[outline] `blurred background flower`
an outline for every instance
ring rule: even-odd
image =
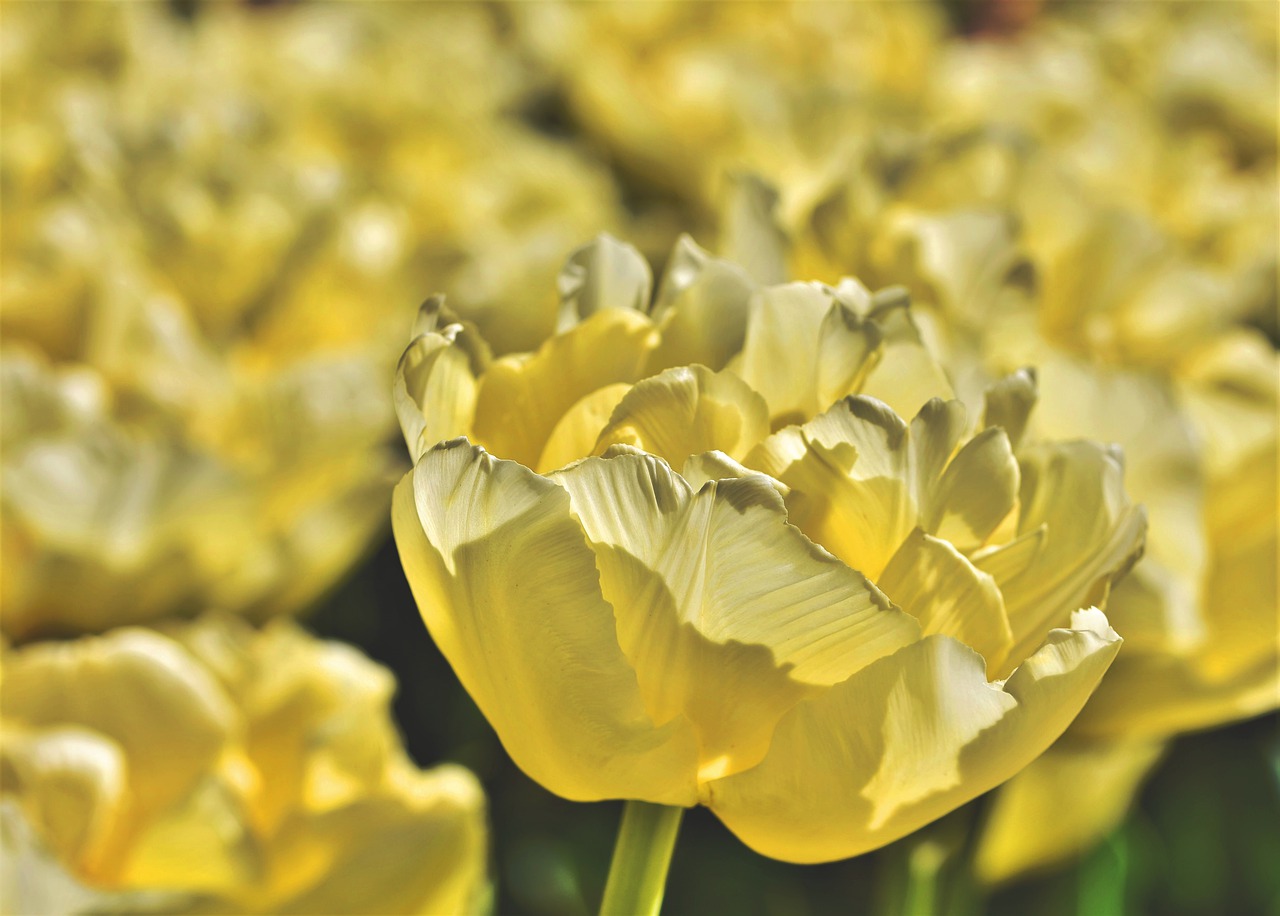
[[[129,628],[69,642],[6,650],[1,708],[5,738],[0,757],[5,857],[4,906],[13,913],[119,910],[158,912],[300,912],[441,913],[478,908],[486,891],[484,794],[472,774],[457,766],[422,772],[407,759],[389,714],[393,676],[346,645],[316,640],[283,620],[258,633],[236,619],[214,616],[157,631]]]

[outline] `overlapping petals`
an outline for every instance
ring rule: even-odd
[[[1047,748],[1076,716],[1120,646],[1098,608],[1141,550],[1145,515],[1124,496],[1118,455],[1091,442],[1040,443],[1017,454],[1003,423],[1019,434],[1035,398],[1034,379],[1024,372],[993,388],[983,423],[971,421],[924,348],[900,290],[873,294],[857,283],[761,286],[684,240],[649,307],[650,280],[639,256],[606,237],[572,255],[561,284],[563,331],[535,352],[490,360],[474,326],[435,299],[426,304],[397,379],[397,408],[416,466],[395,491],[393,523],[404,566],[429,630],[519,766],[550,790],[573,799],[630,798],[675,805],[707,804],[750,846],[774,858],[813,862],[851,856],[892,841],[1008,778]],[[705,352],[705,362],[667,368],[668,332],[685,348],[710,338],[706,326],[729,328],[740,349]],[[895,390],[911,421],[862,391],[876,384]]]
[[[5,883],[6,908],[15,912],[121,907],[140,912],[459,912],[481,905],[485,880],[483,796],[473,776],[457,766],[422,772],[407,759],[389,717],[391,676],[348,647],[316,641],[282,621],[259,633],[230,618],[208,617],[161,632],[131,628],[60,644],[43,644],[4,652],[2,819],[5,864],[22,872]]]

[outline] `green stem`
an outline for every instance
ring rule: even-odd
[[[626,803],[600,911],[601,916],[656,916],[659,912],[663,897],[667,873],[684,809],[632,800]]]

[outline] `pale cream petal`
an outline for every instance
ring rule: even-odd
[[[787,505],[790,521],[853,568],[875,580],[918,521],[908,426],[892,411],[876,400],[851,396],[802,427],[783,429],[750,452],[745,462],[791,487]]]
[[[129,764],[129,784],[139,805],[150,810],[161,810],[186,794],[221,754],[237,720],[230,699],[217,681],[174,641],[151,631],[129,628],[102,637],[64,644],[37,644],[7,659],[0,704],[4,717],[36,726],[75,724],[100,733],[122,746]]]
[[[701,365],[667,370],[634,385],[621,400],[596,444],[595,451],[598,455],[611,445],[624,444],[640,448],[678,466],[689,457],[713,450],[721,450],[737,460],[769,434],[768,409],[763,399],[732,372],[715,373]]]
[[[635,675],[619,647],[613,610],[600,593],[596,560],[570,510],[569,496],[563,489],[515,463],[497,460],[460,439],[432,448],[396,488],[392,521],[401,558],[419,607],[432,636],[518,766],[554,793],[576,800],[626,797],[670,804],[692,804],[696,766],[692,733],[683,719],[659,727],[647,716]]]
[[[1040,404],[1036,407],[1035,430],[1040,437],[1058,439],[1087,438],[1116,443],[1124,450],[1125,488],[1134,502],[1142,504],[1151,519],[1142,560],[1120,583],[1108,602],[1108,613],[1126,638],[1126,654],[1147,650],[1184,655],[1195,652],[1206,636],[1206,619],[1201,596],[1208,558],[1204,521],[1207,505],[1203,468],[1207,443],[1199,443],[1171,384],[1151,373],[1097,365],[1051,352],[1040,361]]]
[[[924,405],[910,423],[912,458],[915,474],[914,484],[925,520],[938,513],[936,491],[965,431],[967,423],[967,410],[959,400],[945,401],[934,397]],[[926,526],[932,532],[934,523],[930,520]]]
[[[932,398],[951,399],[956,396],[941,366],[923,342],[919,329],[914,323],[906,297],[894,298],[892,289],[876,293],[877,304],[869,316],[879,330],[883,341],[879,361],[866,378],[861,393],[881,400],[902,417],[913,417]]]
[[[633,386],[628,383],[617,383],[599,388],[579,400],[559,420],[548,439],[536,468],[539,473],[547,473],[593,453],[598,440],[618,405]]]
[[[757,761],[766,748],[774,721],[814,685],[832,684],[919,636],[917,622],[890,605],[875,587],[787,524],[782,500],[771,482],[758,475],[710,481],[695,493],[687,482],[654,456],[619,448],[609,458],[584,461],[555,475],[567,490],[597,555],[604,594],[614,605],[622,647],[634,666],[651,715],[661,723],[684,713],[699,732],[703,776],[736,771]]]
[[[698,246],[687,236],[682,236],[677,243],[662,279],[652,313],[653,320],[661,327],[662,340],[650,361],[650,372],[677,366],[701,364],[718,371],[741,349],[747,326],[749,303],[757,287],[740,265],[713,256]]]
[[[458,335],[464,332],[462,326],[454,324],[437,333],[432,332],[416,337],[403,354],[397,369],[393,397],[402,432],[413,461],[436,442],[469,433],[474,419],[478,383],[467,353],[458,340]]]
[[[607,385],[633,382],[640,378],[646,359],[657,342],[657,335],[647,316],[625,309],[606,309],[591,316],[567,332],[547,340],[535,354],[505,357],[495,361],[481,379],[477,400],[474,433],[476,440],[496,455],[532,467],[536,466],[551,434],[563,415],[580,399]]]
[[[1053,866],[1087,851],[1122,822],[1142,781],[1159,760],[1165,748],[1161,742],[1119,741],[1112,743],[1078,742],[1065,737],[993,793],[994,803],[982,829],[975,860],[976,875],[987,884],[1001,883],[1037,869]]]
[[[1089,697],[1119,648],[1119,638],[1090,619],[1085,630],[1053,630],[1043,646],[1003,684],[988,683],[981,656],[947,636],[931,636],[871,665],[817,697],[799,702],[779,723],[768,754],[757,767],[703,786],[703,800],[741,840],[761,854],[791,862],[821,862],[845,858],[878,848],[926,824],[1014,775],[1058,738]]]
[[[696,455],[687,460],[681,470],[681,475],[695,491],[708,481],[756,475],[768,482],[784,499],[789,493],[789,489],[779,481],[743,465],[721,452],[713,450],[700,455]]]
[[[772,429],[804,421],[829,405],[818,403],[815,379],[821,335],[828,314],[837,304],[830,289],[818,283],[794,283],[761,289],[752,301],[746,335],[741,352],[730,364],[730,368],[763,396],[769,407]]]
[[[6,723],[0,758],[5,776],[5,791],[20,801],[29,822],[40,825],[43,841],[70,869],[82,877],[100,881],[114,877],[111,845],[118,842],[128,814],[128,768],[123,749],[108,737],[76,726],[62,726],[30,732],[11,723]]]
[[[784,283],[788,277],[787,262],[788,242],[776,219],[779,197],[777,190],[754,173],[734,173],[726,177],[728,188],[725,198],[721,223],[721,250],[730,260],[745,266],[755,280],[763,285]]]
[[[1020,480],[1019,467],[1006,432],[1000,427],[988,427],[964,445],[947,467],[934,489],[923,501],[925,529],[967,551],[982,546],[1017,504]]]
[[[1278,577],[1276,559],[1280,552],[1280,530],[1276,517],[1277,466],[1275,452],[1210,489],[1209,505],[1225,515],[1210,522],[1226,528],[1217,535],[1204,593],[1206,608],[1204,638],[1193,653],[1182,655],[1165,651],[1125,652],[1073,730],[1102,738],[1131,735],[1159,737],[1251,717],[1280,707],[1280,629],[1277,625]]]
[[[607,233],[603,233],[592,242],[574,251],[566,261],[557,282],[560,299],[560,309],[556,329],[559,334],[568,330],[588,317],[604,309],[628,309],[643,313],[648,311],[652,287],[652,273],[644,256],[633,246],[622,242]]]
[[[974,557],[975,566],[992,574],[1001,590],[1016,642],[1009,656],[1011,666],[1030,651],[1047,628],[1064,624],[1075,610],[1104,601],[1113,581],[1127,571],[1141,554],[1146,524],[1145,512],[1128,498],[1123,487],[1123,463],[1117,454],[1093,442],[1078,441],[1030,446],[1019,457],[1021,474],[1019,536],[1044,527],[1043,540],[1029,563],[1007,577],[997,574],[984,557]]]
[[[814,397],[811,405],[814,411],[824,410],[844,397],[862,392],[869,376],[880,362],[882,336],[878,325],[859,317],[858,313],[837,298],[824,318],[819,330]]]
[[[1006,376],[987,388],[984,393],[983,428],[996,426],[1004,429],[1015,449],[1020,443],[1037,400],[1037,374],[1035,368],[1023,368]]]
[[[948,542],[931,536],[917,527],[900,547],[876,583],[893,602],[918,619],[926,635],[939,633],[951,636],[980,653],[993,672],[1002,665],[1014,640],[1000,593],[992,577],[978,570]]]

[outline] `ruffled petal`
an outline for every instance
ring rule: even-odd
[[[992,575],[1001,589],[1015,642],[1009,657],[1012,664],[1030,652],[1047,628],[1065,623],[1075,610],[1105,601],[1112,582],[1126,572],[1141,554],[1146,524],[1145,510],[1131,502],[1123,489],[1123,464],[1117,453],[1089,441],[1031,445],[1018,457],[1021,472],[1019,536],[1044,528],[1039,547],[1030,560],[1008,573],[991,565],[991,556],[975,556],[974,565]]]
[[[947,636],[931,636],[871,665],[818,696],[798,703],[779,723],[767,755],[757,767],[704,785],[703,800],[742,841],[764,855],[792,862],[821,862],[850,857],[880,847],[926,824],[1014,775],[1054,742],[1080,710],[1115,656],[1121,642],[1098,611],[1079,615],[1080,630],[1052,630],[1043,646],[1004,683],[988,683],[981,656]]]
[[[600,310],[565,333],[552,337],[534,354],[505,357],[495,361],[481,379],[477,399],[474,433],[476,440],[493,453],[533,468],[537,465],[553,429],[567,411],[582,398],[607,385],[635,382],[643,373],[643,365],[659,339],[648,317],[628,309]]]
[[[1004,662],[1013,640],[1002,598],[992,577],[979,571],[949,543],[929,535],[917,528],[900,547],[876,583],[892,601],[919,620],[925,635],[938,633],[951,636],[980,653],[991,670],[997,670]]]
[[[853,568],[876,580],[898,547],[917,524],[918,510],[915,496],[908,426],[884,404],[867,397],[850,397],[803,426],[781,430],[751,452],[744,463],[759,469],[792,488],[787,503],[790,521]]]
[[[402,356],[397,371],[393,391],[395,408],[406,443],[414,460],[437,442],[469,433],[474,419],[478,384],[468,353],[459,337],[467,333],[461,324],[452,324],[438,332],[429,332],[415,338]]]
[[[177,643],[157,633],[129,627],[82,644],[37,644],[6,660],[4,687],[0,702],[4,717],[35,727],[75,723],[110,738],[124,749],[130,786],[139,802],[153,810],[167,808],[188,792],[218,758],[237,721],[230,699],[220,684]]]
[[[677,366],[703,364],[718,372],[741,349],[747,326],[749,303],[757,288],[744,269],[733,263],[710,255],[687,236],[680,236],[663,277],[651,316],[661,329],[662,339],[650,362],[649,372]]]
[[[571,512],[569,495],[560,487],[513,462],[497,460],[461,439],[432,448],[395,489],[393,525],[402,562],[422,615],[438,645],[516,763],[533,778],[560,796],[576,800],[625,797],[679,805],[694,803],[695,745],[687,721],[677,718],[658,727],[647,714],[636,677],[619,647],[613,611],[601,594],[595,558]]]
[[[831,684],[919,637],[916,621],[890,606],[876,588],[788,525],[778,490],[760,474],[710,481],[696,492],[659,458],[626,449],[615,449],[608,458],[584,461],[555,475],[572,496],[573,506],[596,552],[604,594],[614,605],[621,645],[636,670],[650,715],[660,723],[685,714],[699,734],[703,777],[716,776],[751,765],[765,752],[774,721],[814,686]]]
[[[607,233],[603,233],[592,242],[573,251],[557,279],[561,302],[556,332],[564,332],[599,311],[606,309],[628,309],[643,313],[648,311],[652,287],[652,274],[647,261],[634,246],[622,242]]]
[[[702,365],[672,369],[637,383],[622,399],[596,444],[596,454],[617,443],[635,446],[678,466],[689,457],[718,449],[738,460],[769,434],[768,409],[763,399],[735,375],[729,372],[714,373]]]

